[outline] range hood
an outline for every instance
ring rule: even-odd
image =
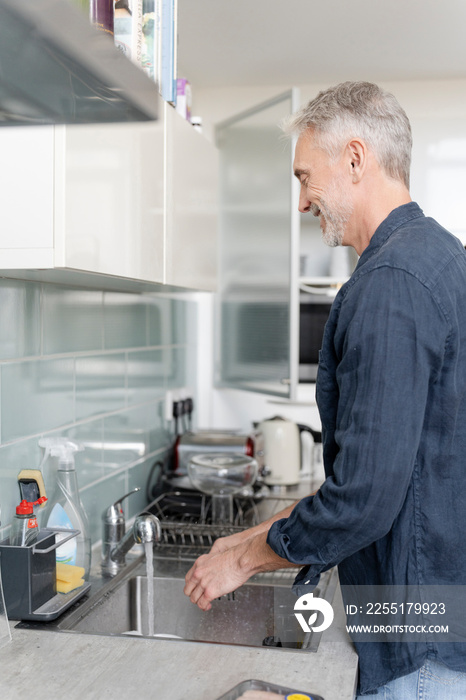
[[[71,4],[71,0],[0,0],[0,126],[51,124],[75,124],[153,120],[157,118],[158,90],[154,82],[115,47],[112,38],[94,28],[81,10]]]

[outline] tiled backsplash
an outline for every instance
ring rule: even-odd
[[[0,331],[0,494],[1,517],[0,539],[6,536],[19,498],[17,476],[20,470],[38,468],[42,455],[37,442],[41,436],[65,435],[81,443],[86,449],[76,454],[76,467],[82,502],[89,518],[93,543],[101,538],[101,512],[133,487],[140,486],[141,491],[126,501],[125,512],[130,517],[145,507],[148,478],[157,476],[152,466],[165,456],[173,439],[173,425],[165,420],[164,400],[167,389],[194,387],[196,303],[173,295],[141,295],[72,289],[62,286],[21,281],[0,280],[0,304],[2,320]],[[44,465],[44,479],[48,495],[52,496],[55,484],[55,464]]]

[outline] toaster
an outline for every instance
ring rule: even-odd
[[[177,437],[175,442],[172,468],[172,474],[177,477],[186,476],[188,472],[188,465],[193,456],[211,452],[230,452],[248,455],[256,460],[258,467],[258,473],[261,474],[264,464],[263,435],[259,432],[252,432],[248,434],[241,434],[237,431],[217,430],[202,430],[193,432],[187,432]]]

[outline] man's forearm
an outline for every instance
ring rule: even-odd
[[[238,565],[241,570],[248,578],[254,574],[268,571],[272,571],[283,568],[290,568],[298,566],[279,556],[267,543],[267,539],[268,527],[266,531],[260,532],[238,546]]]
[[[270,527],[277,521],[289,517],[294,508],[300,501],[298,500],[251,529],[244,531],[242,540],[238,542],[239,548],[243,547],[243,550],[238,557],[238,564],[241,569],[250,576],[265,571],[271,571],[282,568],[288,568],[300,566],[300,565],[292,563],[276,554],[272,548],[267,544],[267,537]],[[317,492],[315,492],[309,495],[313,495]]]
[[[299,502],[299,499],[279,512],[273,515],[269,518],[258,525],[258,527],[262,527],[262,531],[267,531],[273,523],[279,520],[284,518],[288,518],[291,513],[295,507]]]
[[[219,553],[236,546],[247,541],[261,533],[267,533],[274,522],[283,518],[288,518],[292,511],[299,501],[297,501],[264,521],[255,526],[227,536],[218,538],[214,543],[210,553]]]
[[[284,518],[288,518],[295,507],[299,502],[297,499],[294,503],[255,526],[248,529],[239,534],[237,542],[247,540],[261,533],[267,533],[273,523]]]

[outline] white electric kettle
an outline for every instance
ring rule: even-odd
[[[264,461],[266,469],[266,475],[264,480],[267,485],[278,485],[289,486],[298,484],[300,479],[301,463],[301,432],[308,431],[312,434],[314,439],[318,439],[319,433],[306,426],[297,424],[280,416],[262,421],[258,426],[258,430],[262,433],[264,442]]]

